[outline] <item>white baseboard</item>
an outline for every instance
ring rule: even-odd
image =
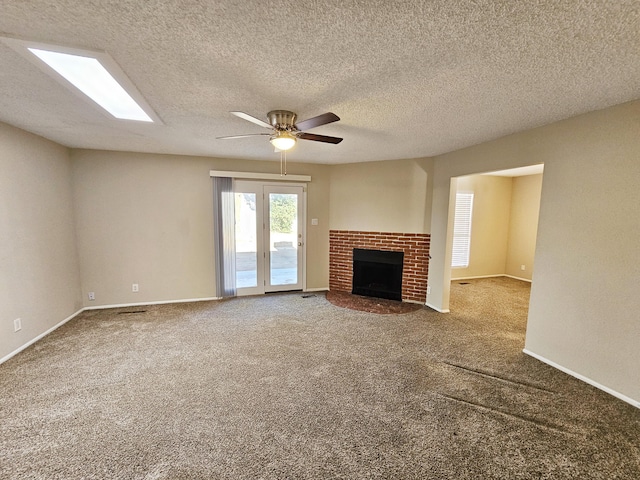
[[[5,362],[14,356],[38,341],[47,335],[63,325],[84,311],[84,309],[81,309],[71,315],[52,327],[40,334],[23,345],[14,351],[10,353],[4,357],[0,359],[0,364]]]
[[[325,287],[321,288],[310,288],[304,289],[304,292],[318,292],[329,291],[329,289],[328,287]]]
[[[589,378],[575,372],[554,362],[526,349],[522,349],[524,353],[563,372],[599,389],[637,408],[640,408],[640,401],[631,398],[599,383]]]
[[[503,274],[496,274],[494,275],[489,275],[473,276],[461,277],[451,278],[451,281],[466,280],[474,279],[493,278],[507,276]]]
[[[530,279],[523,278],[510,275],[503,275],[506,277],[530,283],[532,283],[532,280]]]
[[[428,303],[425,303],[426,306],[440,313],[450,313],[450,310],[448,309],[441,309],[432,305],[427,302]]]
[[[491,275],[473,276],[463,277],[451,278],[451,281],[467,280],[478,279],[490,278],[505,277],[527,282],[532,283],[532,280],[511,275],[505,274],[494,274],[496,275]]]
[[[84,307],[82,311],[87,310],[94,310],[115,308],[130,307],[139,306],[154,305],[169,304],[182,303],[197,302],[206,301],[221,300],[221,297],[209,297],[205,298],[183,299],[161,301],[145,302],[134,303],[116,304],[105,305],[91,306]]]

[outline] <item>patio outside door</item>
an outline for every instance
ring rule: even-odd
[[[302,186],[281,185],[277,184],[245,181],[237,181],[234,188],[235,195],[236,237],[236,279],[238,295],[261,294],[267,292],[303,290],[303,259],[304,191]]]

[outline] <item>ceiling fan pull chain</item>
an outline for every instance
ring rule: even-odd
[[[284,174],[286,177],[287,173],[287,152],[285,149],[284,154]]]

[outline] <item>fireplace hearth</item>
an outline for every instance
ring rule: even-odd
[[[361,249],[353,248],[353,294],[402,301],[402,277],[404,252]]]

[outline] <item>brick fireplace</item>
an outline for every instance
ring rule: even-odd
[[[430,234],[423,234],[330,230],[330,255],[329,284],[330,290],[347,292],[351,293],[353,285],[353,248],[400,252],[404,253],[402,277],[402,300],[424,304],[426,300],[430,238]]]

